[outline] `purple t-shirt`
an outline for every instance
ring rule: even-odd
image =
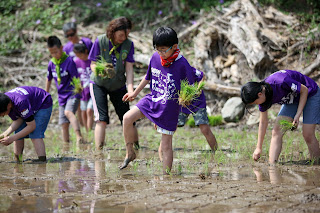
[[[288,104],[299,103],[300,95],[301,83],[308,88],[308,98],[317,93],[318,87],[317,83],[313,80],[297,71],[289,70],[281,70],[272,74],[265,79],[266,83],[270,84],[271,88],[272,88],[273,92],[272,104]],[[268,110],[259,105],[259,110],[262,112]]]
[[[26,119],[33,115],[38,111],[41,109],[46,109],[52,106],[52,100],[51,95],[41,88],[28,86],[21,86],[23,87],[18,87],[9,91],[5,93],[10,99],[13,104],[13,107],[9,114],[9,116],[12,120],[16,120],[19,118]]]
[[[48,67],[47,79],[50,81],[54,78],[58,92],[58,101],[60,106],[61,106],[65,105],[68,99],[73,97],[77,98],[81,98],[81,94],[74,95],[73,92],[74,87],[71,84],[73,76],[78,78],[79,76],[76,66],[72,58],[68,57],[60,66],[60,71],[61,81],[60,85],[58,85],[57,78],[57,76],[55,68],[55,64],[51,61],[49,62]]]
[[[180,81],[187,79],[191,82],[194,82],[196,80],[201,79],[202,72],[197,70],[190,66],[186,59],[181,55],[179,55],[175,62],[169,67],[162,67],[159,54],[156,51],[151,58],[145,80],[150,80],[150,86],[151,94],[147,95],[139,101],[136,105],[146,117],[158,126],[164,129],[171,131],[175,131],[177,127],[178,118],[180,106],[178,103],[178,92],[180,89]]]
[[[70,41],[65,45],[64,44],[63,51],[65,51],[67,55],[68,55],[74,59],[76,58],[76,56],[74,52],[73,51],[74,44]],[[84,43],[86,46],[88,50],[89,53],[92,47],[92,42],[89,38],[83,37],[82,37],[79,42],[80,43]]]
[[[97,38],[94,43],[89,54],[89,55],[88,59],[92,61],[96,61],[98,56],[100,56],[101,52],[100,53],[99,39]],[[127,56],[126,61],[129,62],[133,63],[135,62],[134,57],[134,43],[132,42],[131,48]],[[117,60],[115,55],[114,52],[111,55],[113,65],[116,66],[116,64]],[[111,50],[113,46],[112,45],[109,39],[109,51]],[[121,48],[121,44],[120,47],[117,48],[117,50],[120,54]]]
[[[90,80],[90,76],[92,72],[91,67],[90,69],[91,61],[89,60],[84,61],[78,58],[77,58],[74,60],[77,68],[78,74],[79,72],[81,82],[83,87],[82,97],[81,100],[86,101],[87,101],[91,98],[90,93],[89,84],[93,82]]]

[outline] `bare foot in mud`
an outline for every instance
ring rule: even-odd
[[[125,158],[125,159],[122,164],[123,165],[119,166],[120,171],[121,170],[127,167],[129,163],[135,159],[136,157],[135,152],[131,157]]]

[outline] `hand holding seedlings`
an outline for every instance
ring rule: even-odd
[[[73,77],[72,80],[71,85],[74,86],[73,93],[76,94],[80,94],[83,90],[81,83],[81,82],[80,78]]]
[[[178,100],[180,106],[181,104],[184,108],[185,107],[189,105],[200,96],[203,88],[205,84],[204,82],[195,82],[195,83],[191,85],[187,80],[182,80],[181,83],[181,87],[179,92],[178,93],[179,97]]]
[[[102,78],[113,78],[115,75],[115,70],[112,64],[105,61],[105,59],[101,57],[101,59],[96,62],[96,67],[94,72],[95,76],[98,76]]]
[[[290,130],[292,131],[296,129],[297,127],[296,123],[291,122],[286,120],[280,120],[280,125],[282,130],[285,131]]]

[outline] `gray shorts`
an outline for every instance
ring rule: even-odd
[[[80,103],[80,107],[81,111],[86,111],[88,109],[93,109],[93,105],[92,98],[91,98],[87,101],[85,101],[81,100]]]
[[[207,115],[206,108],[200,108],[194,115],[193,113],[193,117],[195,121],[195,125],[205,124],[209,124],[208,116]],[[180,127],[184,126],[187,121],[189,114],[186,114],[182,112],[179,113],[178,122],[178,127]]]
[[[72,111],[74,114],[78,108],[80,101],[80,99],[76,98],[71,98],[69,99],[68,99],[66,104],[63,106],[59,106],[59,125],[63,124],[64,123],[70,123],[67,117],[66,117],[64,112],[67,111]]]

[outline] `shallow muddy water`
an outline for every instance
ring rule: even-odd
[[[52,137],[60,132],[55,130],[46,139],[48,163],[34,163],[34,151],[30,141],[26,140],[24,162],[20,164],[14,163],[12,155],[12,146],[2,147],[0,161],[1,176],[0,181],[0,212],[123,212],[127,213],[136,212],[320,212],[320,165],[302,165],[305,161],[290,161],[271,167],[264,161],[259,163],[244,159],[230,145],[221,143],[220,150],[220,155],[229,158],[233,157],[235,161],[229,162],[219,160],[206,149],[201,146],[192,145],[185,141],[186,146],[174,145],[174,161],[171,175],[162,176],[162,165],[158,157],[157,147],[158,141],[153,144],[148,142],[159,140],[160,136],[155,132],[140,138],[142,148],[137,151],[137,158],[125,169],[119,172],[118,168],[125,156],[124,144],[120,127],[114,127],[107,131],[108,136],[106,146],[102,152],[94,152],[92,143],[78,145],[72,144],[67,145],[59,142],[59,137]],[[153,131],[151,127],[142,127],[141,132]],[[196,140],[202,134],[197,132],[191,132]],[[174,139],[179,141],[179,133]]]

